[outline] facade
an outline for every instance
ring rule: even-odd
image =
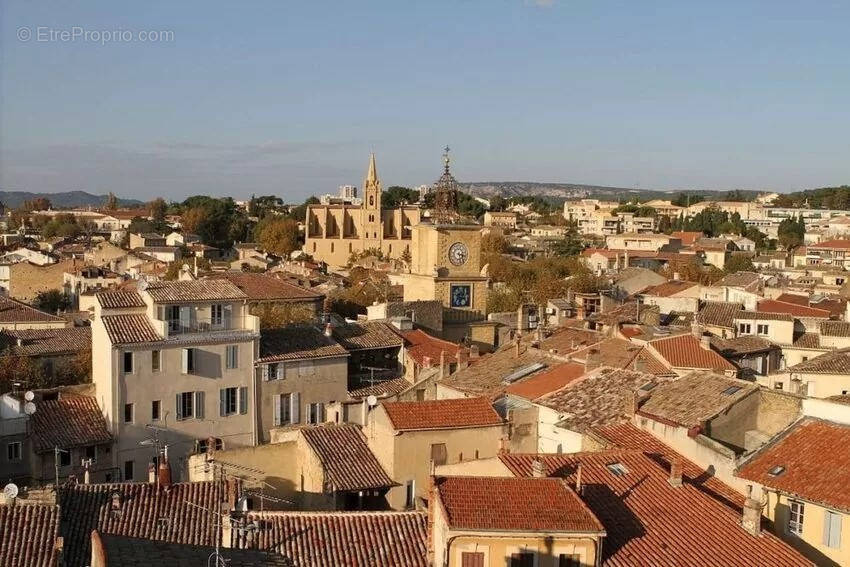
[[[517,214],[514,212],[507,212],[487,211],[484,215],[484,226],[493,227],[498,227],[506,229],[516,229],[517,223]]]
[[[351,255],[369,250],[379,250],[384,256],[397,259],[410,252],[410,227],[420,222],[420,209],[416,206],[405,206],[395,209],[381,209],[382,186],[378,178],[374,154],[372,155],[365,181],[361,205],[347,204],[309,205],[306,214],[306,238],[303,250],[317,261],[322,261],[332,266],[346,266]]]
[[[169,453],[175,478],[187,478],[186,457],[193,452],[203,449],[209,437],[216,438],[216,444],[226,447],[255,445],[258,441],[257,420],[257,392],[254,369],[259,333],[259,319],[248,313],[245,294],[231,282],[218,280],[143,283],[139,292],[111,291],[98,293],[92,328],[93,379],[99,404],[117,444],[111,459],[125,481],[143,478],[150,462],[157,457],[156,444],[170,444]]]

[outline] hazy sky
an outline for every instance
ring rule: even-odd
[[[850,182],[850,57],[847,43],[850,2],[733,1],[690,2],[531,0],[339,2],[322,1],[154,2],[0,0],[0,188],[8,190],[113,192],[124,197],[181,199],[190,194],[232,195],[277,194],[291,200],[332,191],[345,182],[361,186],[370,150],[375,150],[383,185],[432,183],[439,175],[441,147],[452,146],[455,176],[462,181],[507,180],[553,181],[649,188],[768,188],[787,190]]]

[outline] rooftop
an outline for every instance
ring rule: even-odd
[[[824,321],[820,323],[820,333],[825,336],[842,337],[850,337],[850,322],[842,321]]]
[[[840,250],[850,250],[850,240],[835,239],[822,242],[815,244],[811,244],[807,246],[809,250],[825,249]]]
[[[315,301],[323,298],[321,294],[306,288],[298,286],[283,279],[264,274],[236,272],[225,272],[220,274],[216,274],[207,279],[224,279],[233,283],[251,300],[258,301]]]
[[[397,333],[392,325],[384,322],[369,322],[365,323],[351,323],[333,328],[333,336],[346,351],[352,351],[400,347],[404,344],[401,335]]]
[[[732,339],[726,339],[719,337],[712,336],[710,339],[711,346],[720,354],[725,357],[736,357],[744,355],[762,352],[774,349],[780,348],[769,340],[761,337],[745,335]]]
[[[532,400],[561,389],[584,374],[585,370],[585,365],[570,362],[557,365],[550,369],[513,384],[507,387],[506,393],[527,399]]]
[[[380,398],[381,397],[399,394],[411,388],[412,384],[404,377],[375,382],[375,384],[352,390],[348,392],[349,396],[354,399],[361,399],[373,395]]]
[[[850,459],[850,427],[812,418],[804,418],[761,449],[739,468],[737,476],[812,502],[850,512],[850,493],[845,489],[850,483],[850,468],[846,467]]]
[[[118,315],[106,315],[100,316],[110,340],[113,345],[138,343],[161,341],[164,338],[154,329],[146,314],[122,314]]]
[[[786,314],[798,317],[828,318],[832,315],[830,311],[791,303],[768,299],[762,299],[757,306],[757,311],[764,313],[773,313]]]
[[[85,327],[67,327],[51,329],[0,330],[0,350],[8,349],[7,353],[18,356],[36,356],[67,355],[91,350],[91,327]]]
[[[451,342],[436,338],[420,330],[412,330],[402,333],[403,338],[407,344],[407,354],[420,365],[424,365],[426,357],[430,360],[432,364],[439,364],[441,353],[444,352],[447,361],[455,360],[460,346]]]
[[[347,351],[332,338],[325,336],[323,332],[313,325],[306,325],[302,324],[261,331],[260,348],[258,363],[278,362],[278,361],[336,357],[343,357],[348,355]]]
[[[165,281],[149,283],[144,291],[148,293],[156,303],[170,303],[218,301],[246,299],[249,297],[233,283],[224,279],[203,279],[201,280],[179,281]]]
[[[22,504],[10,505],[0,504],[0,564],[10,567],[56,567],[59,563],[59,553],[57,549],[57,543],[59,520],[59,509],[55,506],[32,504]]]
[[[19,301],[5,297],[0,297],[0,323],[47,322],[62,322],[63,320],[59,317],[36,309]]]
[[[398,567],[428,567],[427,554],[428,525],[426,515],[419,512],[268,512],[246,514],[246,522],[256,522],[262,527],[248,535],[241,531],[235,531],[233,547],[276,551],[298,567],[324,567],[334,565]]]
[[[167,543],[140,538],[103,534],[99,535],[105,553],[106,567],[149,567],[153,565],[191,567],[208,567],[210,557],[215,551],[216,547],[175,543]],[[288,558],[273,552],[243,549],[219,548],[219,554],[226,562],[227,567],[291,567],[292,564]]]
[[[679,293],[689,290],[694,287],[700,285],[695,282],[672,280],[649,288],[640,293],[643,295],[658,297],[671,297]]]
[[[561,478],[493,477],[436,477],[435,484],[448,525],[451,529],[514,532],[565,532],[596,533],[604,532],[603,526],[578,495]]]
[[[336,491],[357,491],[398,486],[387,474],[367,445],[359,426],[354,424],[303,427],[301,432],[319,459],[324,469],[325,479]]]
[[[144,299],[134,290],[111,290],[109,291],[101,291],[96,294],[97,299],[102,308],[110,309],[111,308],[136,308],[145,307]]]
[[[33,448],[36,453],[52,452],[57,447],[67,450],[76,448],[113,442],[112,437],[107,429],[105,419],[94,397],[73,395],[53,400],[44,400],[37,403],[37,410],[30,418],[30,424],[33,435]]]
[[[497,397],[503,393],[507,386],[503,380],[511,374],[524,369],[529,369],[527,375],[531,375],[549,365],[554,360],[543,351],[522,345],[520,354],[517,358],[515,351],[515,346],[508,346],[494,353],[481,357],[467,368],[459,370],[440,381],[440,384],[473,396],[484,396],[492,399]]]
[[[542,459],[549,474],[574,483],[577,465],[581,464],[584,501],[606,529],[602,552],[602,565],[606,567],[624,567],[653,565],[745,565],[800,566],[813,564],[765,528],[758,537],[752,536],[741,527],[741,511],[734,505],[706,490],[706,475],[693,476],[683,473],[683,485],[675,487],[668,482],[670,465],[663,457],[638,451],[611,450],[599,452],[553,455],[505,454],[499,457],[516,476],[530,477],[534,459]]]
[[[504,424],[503,420],[494,409],[489,400],[482,398],[460,398],[454,399],[400,402],[386,402],[381,404],[388,416],[393,426],[397,430],[458,429],[457,428],[499,426]]]
[[[761,276],[755,272],[742,271],[727,275],[713,285],[717,287],[735,287],[750,291],[754,291],[758,289],[761,281]]]
[[[648,343],[673,368],[720,370],[736,370],[736,367],[716,352],[708,348],[703,348],[701,341],[691,334],[684,334],[671,337],[656,339]]]
[[[814,358],[801,362],[785,369],[790,372],[803,373],[838,374],[850,374],[850,348],[844,348],[824,353]]]
[[[780,321],[793,322],[795,318],[791,315],[786,313],[781,313],[758,311],[753,311],[743,310],[734,314],[734,320],[745,320],[749,321],[754,320]]]
[[[700,310],[696,318],[699,323],[712,326],[730,328],[734,328],[734,317],[743,310],[743,305],[739,303],[711,301],[707,301]]]
[[[640,407],[639,412],[652,417],[659,417],[687,428],[698,426],[726,410],[750,394],[758,390],[758,386],[750,382],[729,378],[718,374],[703,372],[694,372],[677,380],[658,385],[649,392],[648,397]]]

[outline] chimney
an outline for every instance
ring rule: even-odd
[[[674,458],[671,463],[670,467],[670,476],[668,480],[671,486],[678,487],[682,485],[682,478],[683,464],[681,458]]]
[[[111,510],[114,512],[120,511],[121,506],[122,502],[121,493],[115,490],[111,495]]]
[[[151,460],[148,467],[148,482],[152,484],[156,483],[157,477],[157,468],[155,463]]]
[[[468,367],[469,353],[467,349],[462,347],[458,349],[456,357],[457,357],[457,364],[458,370],[464,369],[464,368]]]
[[[624,395],[624,412],[626,416],[630,418],[633,417],[639,408],[639,395],[637,391],[627,390]]]
[[[227,480],[227,495],[228,511],[235,511],[238,498],[239,487],[236,480],[231,478]]]
[[[703,349],[711,351],[710,338],[708,335],[704,335],[700,337],[700,345]]]
[[[546,468],[545,464],[539,457],[535,457],[531,465],[531,471],[532,477],[537,478],[542,478],[546,476]]]
[[[332,337],[333,333],[333,325],[328,321],[325,326],[324,332],[324,336],[328,337],[328,338]]]
[[[166,448],[161,457],[158,469],[158,478],[160,487],[167,488],[171,486],[171,471],[168,459],[167,448]]]
[[[646,372],[646,360],[639,355],[635,358],[633,367],[635,371],[640,372]]]
[[[441,350],[440,355],[440,374],[441,378],[448,374],[448,366],[446,362],[446,355],[445,351]]]
[[[478,345],[477,345],[472,344],[469,348],[470,355],[470,359],[475,359],[479,358],[480,354],[480,350]]]
[[[761,503],[752,497],[752,485],[747,485],[747,497],[744,503],[742,521],[742,527],[749,533],[754,536],[760,535],[762,508]]]
[[[678,272],[674,272],[673,275],[673,281],[680,281],[680,273]]]
[[[510,444],[509,437],[504,436],[499,439],[499,454],[510,454]]]
[[[517,332],[515,346],[515,358],[519,358],[519,357],[521,353],[521,338],[522,336],[520,332]]]
[[[423,368],[430,368],[432,364],[431,358],[428,356],[423,356],[423,360],[422,364]]]
[[[426,551],[429,565],[434,564],[434,539],[433,535],[434,529],[434,517],[436,505],[436,480],[433,474],[433,460],[428,479],[428,485],[427,498],[428,502],[427,511],[428,524],[429,528],[427,531],[427,547]]]
[[[582,479],[582,466],[580,461],[577,465],[575,475],[575,490],[577,494],[581,495],[583,490]]]
[[[698,339],[702,337],[702,330],[700,326],[697,322],[693,322],[691,326],[691,331],[693,336]]]

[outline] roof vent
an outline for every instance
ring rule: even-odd
[[[741,387],[737,386],[731,386],[722,391],[722,395],[732,395],[736,393],[741,390]]]
[[[503,384],[510,384],[530,374],[546,367],[546,363],[538,363],[527,365],[522,367],[504,377],[502,381]]]
[[[619,476],[624,476],[628,473],[628,469],[623,464],[618,462],[613,462],[615,463],[610,463],[606,464],[606,466],[610,472],[616,476],[621,477]]]
[[[782,465],[776,465],[768,470],[768,475],[775,477],[781,476],[785,472],[786,468]]]

